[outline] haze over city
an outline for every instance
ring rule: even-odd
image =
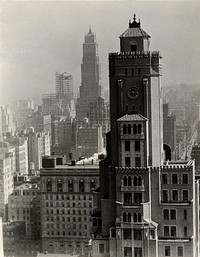
[[[162,86],[184,83],[191,84],[200,82],[199,64],[200,62],[200,49],[199,45],[200,37],[200,19],[199,15],[200,7],[198,2],[132,2],[128,1],[110,2],[7,2],[1,2],[1,54],[0,103],[4,104],[14,99],[18,99],[27,97],[40,98],[43,93],[50,93],[54,90],[55,72],[67,72],[73,76],[75,90],[77,93],[81,80],[82,44],[84,41],[84,36],[88,31],[90,25],[97,38],[97,42],[99,45],[99,54],[101,66],[101,72],[102,86],[108,89],[108,52],[119,51],[119,36],[126,29],[128,22],[128,18],[132,19],[134,13],[141,19],[142,25],[145,31],[149,31],[152,37],[150,47],[152,51],[159,49],[163,57],[162,62]]]

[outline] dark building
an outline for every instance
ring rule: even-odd
[[[176,116],[172,114],[169,114],[169,105],[170,104],[166,103],[164,104],[163,105],[163,140],[164,144],[168,145],[170,147],[171,153],[171,159],[175,160],[176,158]]]
[[[199,204],[197,194],[198,182],[195,183],[194,162],[164,162],[163,143],[162,139],[163,121],[160,75],[160,55],[158,51],[149,51],[150,37],[141,27],[134,16],[133,22],[129,21],[129,27],[120,37],[120,53],[109,53],[110,101],[111,132],[107,134],[107,158],[100,163],[100,191],[96,189],[95,208],[93,214],[92,257],[122,257],[126,256],[135,257],[198,256],[198,241],[199,235],[198,208]]]
[[[78,121],[83,121],[84,118],[88,116],[89,106],[89,104],[95,100],[100,96],[101,96],[100,73],[100,67],[98,53],[98,47],[94,33],[93,34],[90,28],[89,31],[85,37],[85,41],[83,45],[83,55],[81,67],[81,79],[80,94],[80,98],[77,99],[77,105],[76,116]]]

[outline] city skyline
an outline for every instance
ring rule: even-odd
[[[73,76],[74,80],[75,91],[77,92],[80,85],[81,77],[81,68],[82,44],[90,26],[96,35],[99,46],[99,54],[101,66],[102,88],[108,88],[108,53],[115,51],[118,47],[120,34],[124,31],[128,22],[128,18],[132,19],[134,13],[136,13],[137,18],[142,20],[142,26],[144,23],[144,29],[154,36],[151,41],[151,50],[160,49],[162,57],[162,65],[163,73],[162,82],[163,86],[174,84],[185,83],[191,84],[200,82],[200,76],[198,70],[198,64],[200,60],[200,49],[198,44],[200,37],[199,29],[200,19],[198,16],[199,10],[199,4],[195,2],[128,2],[126,6],[121,1],[117,2],[7,2],[1,3],[1,43],[2,47],[1,56],[1,73],[0,104],[8,103],[10,100],[28,97],[40,97],[44,93],[52,93],[54,86],[54,76],[55,72],[67,72]]]

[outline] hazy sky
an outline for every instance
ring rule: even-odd
[[[71,1],[53,2],[42,1],[36,2],[17,2],[7,1],[1,3],[1,14],[0,23],[1,34],[0,41],[1,45],[0,66],[0,104],[5,103],[13,99],[21,99],[28,96],[33,97],[37,97],[45,93],[54,93],[54,76],[56,71],[61,72],[65,71],[73,75],[75,88],[79,87],[81,78],[80,69],[82,58],[82,45],[84,41],[84,35],[88,32],[89,24],[96,35],[99,46],[99,53],[101,65],[102,86],[108,87],[108,53],[118,51],[119,49],[119,36],[128,28],[128,21],[136,13],[137,18],[140,18],[142,27],[147,33],[151,35],[151,50],[159,50],[163,57],[162,62],[163,86],[167,85],[183,83],[195,83],[200,82],[200,1],[156,1],[152,2],[148,1],[95,1],[81,1],[69,2]]]

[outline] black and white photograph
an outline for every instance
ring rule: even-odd
[[[199,0],[178,1],[168,0],[146,1],[123,0],[35,1],[25,1],[5,0],[0,2],[0,257],[196,257],[200,257],[200,4]]]

